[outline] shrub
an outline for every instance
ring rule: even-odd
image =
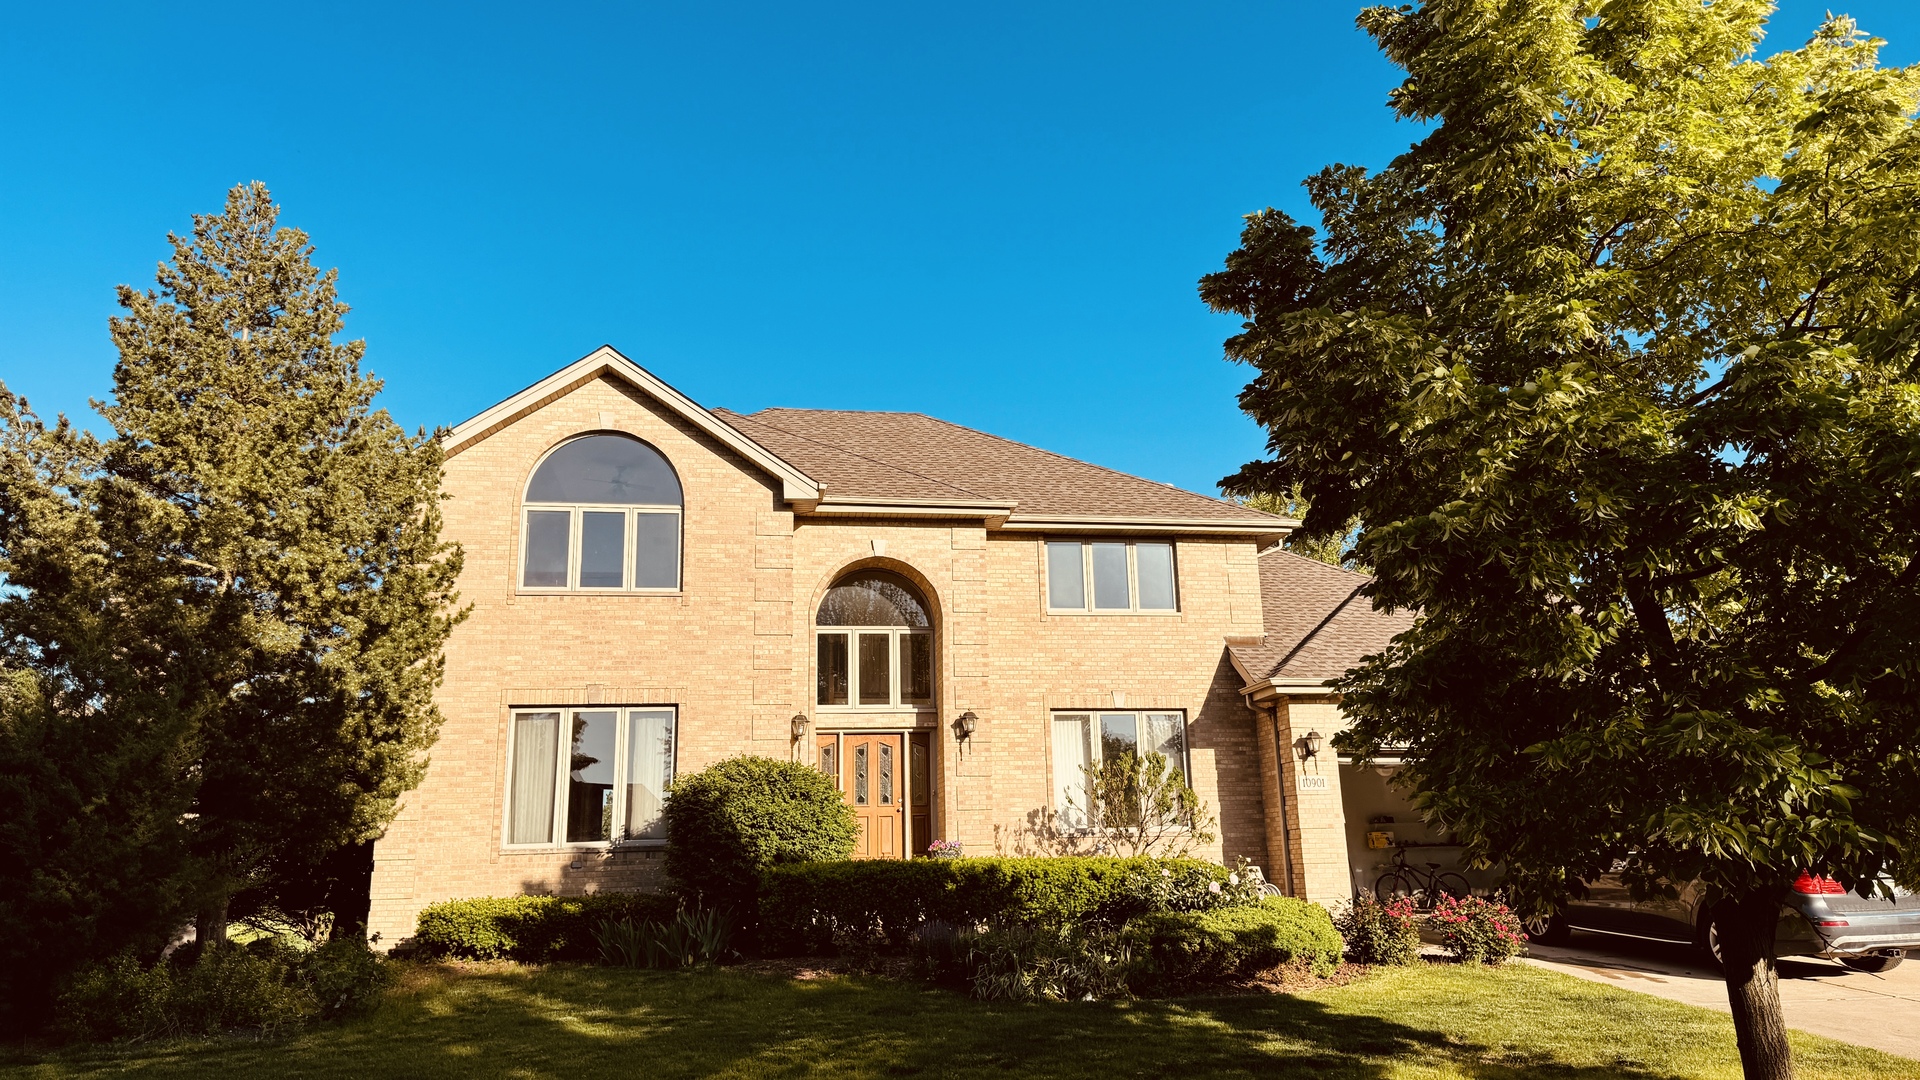
[[[415,934],[405,945],[406,953],[424,957],[486,960],[509,959],[524,962],[596,959],[601,952],[593,931],[608,920],[670,920],[676,907],[672,898],[659,894],[601,893],[577,897],[527,896],[463,899],[432,904],[419,913]]]
[[[658,969],[683,968],[718,962],[731,952],[732,923],[725,915],[714,909],[687,910],[683,905],[670,920],[658,921],[627,918],[605,920],[595,931],[603,962],[616,966]]]
[[[683,894],[709,905],[745,909],[752,905],[762,872],[773,866],[818,860],[848,860],[858,836],[857,820],[830,778],[807,765],[769,758],[742,757],[726,760],[675,781],[663,811],[667,833],[666,871]]]
[[[1472,896],[1457,898],[1443,897],[1431,916],[1431,921],[1438,928],[1442,945],[1460,961],[1499,965],[1520,953],[1524,943],[1523,929],[1519,918],[1504,904]]]
[[[1245,978],[1290,961],[1305,961],[1318,975],[1330,974],[1342,955],[1342,942],[1325,908],[1299,899],[1272,897],[1251,906],[1227,907],[1205,912],[1161,912],[1142,915],[1127,925],[1126,934],[1138,963],[1133,980],[1137,989],[1164,989],[1191,983]]]
[[[966,930],[959,932],[957,943],[961,948],[965,973],[974,996],[982,1000],[1093,1000],[1127,996],[1127,977],[1133,965],[1128,940],[1116,930],[1095,925],[1063,925],[1041,926],[1005,924],[983,931]]]
[[[991,923],[1021,923],[1045,927],[1088,922],[1115,929],[1136,915],[1163,910],[1202,910],[1253,902],[1261,887],[1253,875],[1197,860],[1096,857],[1040,857],[1036,858],[972,858],[810,863],[777,867],[767,873],[762,887],[761,918],[762,945],[770,952],[815,953],[830,950],[836,941],[867,940],[896,949],[906,947],[920,928],[933,921],[964,929]]]
[[[1347,953],[1358,963],[1380,965],[1407,965],[1417,961],[1421,944],[1413,899],[1404,897],[1384,904],[1372,896],[1362,894],[1335,918],[1335,926],[1344,939]]]
[[[59,1028],[69,1036],[93,1040],[138,1040],[214,1034],[239,1029],[269,1032],[316,1018],[340,1018],[368,1011],[389,981],[387,965],[361,941],[342,938],[305,951],[272,938],[240,946],[226,946],[201,953],[185,950],[173,959],[144,968],[128,954],[83,971],[58,1002]]]

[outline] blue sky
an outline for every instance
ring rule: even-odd
[[[748,411],[771,405],[920,411],[1200,491],[1260,452],[1261,434],[1234,406],[1247,371],[1219,359],[1233,321],[1206,313],[1193,287],[1234,246],[1240,215],[1270,204],[1302,214],[1299,179],[1332,161],[1381,166],[1415,136],[1382,105],[1396,75],[1351,23],[1357,4],[1296,2],[1042,5],[326,5],[10,5],[0,59],[7,123],[0,131],[0,379],[43,411],[81,415],[109,388],[114,284],[149,284],[167,232],[218,206],[230,184],[260,178],[340,274],[351,334],[368,340],[368,367],[388,380],[382,403],[408,426],[454,423],[607,342],[706,404]],[[1830,5],[1889,41],[1889,62],[1920,61],[1920,11],[1909,1],[1793,3],[1776,15],[1774,47],[1799,43]]]

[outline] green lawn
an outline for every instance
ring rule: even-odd
[[[729,970],[674,974],[563,966],[542,969],[499,966],[416,972],[376,1017],[275,1042],[231,1041],[7,1060],[0,1077],[181,1076],[279,1080],[295,1077],[550,1077],[567,1080],[713,1076],[844,1077],[1191,1077],[1234,1076],[1396,1078],[1610,1077],[1738,1077],[1731,1023],[1714,1013],[1518,965],[1496,970],[1434,965],[1384,971],[1350,984],[1306,993],[1118,1003],[984,1005],[949,992],[867,977],[802,981]],[[1794,1037],[1802,1077],[1920,1077],[1920,1064],[1814,1037]]]

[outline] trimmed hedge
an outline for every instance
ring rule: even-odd
[[[852,853],[858,837],[858,821],[831,779],[809,765],[763,757],[741,757],[724,760],[673,782],[663,812],[667,836],[665,870],[680,892],[707,905],[734,909],[740,915],[753,904],[761,873],[771,866],[815,860],[847,859]]]
[[[1294,898],[1269,897],[1254,905],[1222,908],[1203,912],[1159,912],[1140,915],[1128,924],[1125,933],[1136,964],[1133,982],[1137,989],[1158,989],[1192,983],[1248,977],[1290,961],[1304,961],[1319,974],[1329,974],[1342,957],[1343,943],[1328,912],[1318,905]]]
[[[1191,859],[1087,857],[1038,857],[839,861],[776,866],[764,875],[761,893],[761,947],[771,954],[815,954],[832,949],[837,937],[904,948],[918,929],[931,921],[966,928],[997,921],[1044,927],[1091,922],[1116,928],[1134,916],[1158,910],[1194,910],[1253,900],[1259,885],[1217,864]]]
[[[432,904],[419,913],[415,935],[404,944],[405,952],[422,957],[486,960],[509,959],[524,962],[596,959],[601,951],[593,931],[608,919],[667,920],[674,916],[677,901],[662,894],[599,893],[574,897],[532,896],[473,898]]]

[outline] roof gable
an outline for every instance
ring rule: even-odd
[[[1378,612],[1361,592],[1371,578],[1274,547],[1259,555],[1265,635],[1259,645],[1230,645],[1233,660],[1251,687],[1268,682],[1322,683],[1339,678],[1363,658],[1386,649],[1393,637],[1413,624],[1411,612]]]
[[[794,502],[810,502],[820,499],[820,484],[801,470],[747,436],[609,346],[604,346],[449,430],[442,444],[449,458],[553,400],[604,375],[620,379],[781,481],[783,499]]]

